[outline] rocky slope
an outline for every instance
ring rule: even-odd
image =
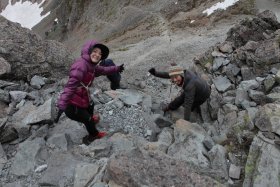
[[[32,29],[44,38],[49,39],[53,39],[61,41],[69,47],[71,51],[75,51],[75,55],[79,54],[80,47],[84,41],[93,37],[109,44],[111,48],[118,48],[125,45],[135,43],[154,36],[166,35],[170,36],[172,32],[186,28],[193,27],[198,27],[210,25],[218,20],[222,18],[231,17],[231,15],[252,13],[254,10],[254,5],[253,1],[242,0],[233,7],[228,9],[227,12],[218,12],[211,16],[211,18],[202,12],[216,3],[216,0],[210,0],[204,1],[200,0],[160,1],[143,1],[137,0],[129,1],[125,0],[119,1],[96,1],[65,0],[61,1],[51,1],[53,5],[51,10],[51,14]],[[59,20],[54,24],[56,18]]]
[[[275,144],[279,139],[279,70],[280,52],[279,34],[280,25],[273,14],[265,12],[253,18],[240,16],[218,21],[218,17],[202,18],[214,20],[211,24],[204,28],[183,26],[190,20],[183,21],[180,17],[191,13],[192,11],[180,14],[162,13],[160,7],[156,7],[165,20],[169,20],[168,29],[164,28],[160,34],[152,35],[147,34],[142,41],[136,43],[141,37],[128,39],[129,34],[126,32],[115,38],[108,32],[109,44],[113,49],[110,57],[117,63],[125,62],[126,70],[122,75],[122,80],[128,83],[129,89],[114,91],[108,90],[108,82],[105,77],[97,79],[91,92],[96,104],[96,111],[103,116],[98,128],[110,132],[107,137],[95,141],[88,146],[82,145],[81,140],[87,133],[83,125],[70,120],[63,115],[57,124],[52,123],[55,112],[54,104],[67,79],[64,75],[73,59],[66,48],[58,42],[43,39],[34,33],[0,17],[1,46],[0,51],[0,171],[0,186],[111,186],[243,186],[279,186],[279,145]],[[175,62],[187,68],[195,64],[192,68],[208,79],[212,89],[211,98],[202,106],[203,120],[194,112],[190,121],[178,120],[182,118],[181,109],[163,116],[161,109],[161,103],[170,100],[170,82],[159,79],[147,74],[147,69],[154,66],[164,71],[171,62]],[[159,3],[147,1],[140,5],[133,1],[133,6],[144,7],[148,4]],[[171,96],[176,96],[177,89],[173,87]],[[78,26],[74,24],[73,32],[66,35],[72,35]],[[125,40],[129,43],[121,47],[114,44],[124,44]],[[219,11],[216,15],[227,15]],[[78,1],[68,1],[77,5]],[[78,19],[77,23],[83,23]]]
[[[194,39],[184,46],[183,41],[179,42],[180,35],[172,37],[172,42],[166,38],[152,37],[146,44],[158,43],[173,47],[167,56],[164,50],[155,50],[132,63],[128,73],[123,75],[123,79],[132,80],[127,90],[110,91],[106,89],[106,83],[101,79],[97,81],[91,92],[96,104],[96,110],[103,116],[98,128],[111,132],[107,137],[96,141],[87,146],[81,144],[81,138],[87,134],[83,125],[70,120],[63,116],[56,125],[52,121],[55,110],[54,103],[66,80],[49,81],[53,77],[37,71],[45,68],[32,68],[24,77],[25,81],[13,82],[9,78],[15,66],[24,70],[26,62],[12,60],[18,56],[28,60],[25,50],[20,50],[15,53],[11,49],[17,49],[18,43],[9,41],[19,32],[26,43],[26,48],[31,49],[38,40],[47,43],[34,33],[4,19],[0,19],[1,32],[5,39],[2,48],[9,52],[1,52],[1,69],[5,69],[1,75],[0,88],[1,95],[0,126],[1,133],[0,160],[1,175],[0,180],[2,186],[187,186],[221,186],[225,185],[264,186],[279,186],[278,176],[279,148],[275,143],[279,138],[279,104],[279,45],[279,33],[280,25],[273,14],[265,12],[252,19],[245,19],[229,30],[226,37],[220,34],[212,41],[206,36],[214,36],[215,31],[225,32],[225,28],[216,28],[204,35],[204,41],[196,45],[206,45],[199,51],[194,51],[193,55],[200,54],[194,60],[196,70],[207,77],[212,86],[211,98],[203,106],[203,120],[193,113],[191,122],[176,119],[181,118],[180,110],[163,116],[160,107],[161,99],[167,99],[170,82],[146,75],[146,68],[155,64],[162,69],[173,59],[186,67],[191,64],[184,64],[184,55],[178,50],[187,51],[189,45],[200,38]],[[113,53],[116,59],[125,56],[128,51],[136,53],[138,48],[143,50],[141,42],[126,51],[117,51]],[[65,53],[58,50],[56,44],[47,48],[54,51],[54,59],[65,57]],[[15,78],[22,79],[22,74],[14,73]],[[7,25],[16,32],[8,32]],[[211,45],[213,46],[206,52],[200,53]],[[33,59],[34,65],[42,63]],[[141,65],[143,71],[138,72]],[[220,40],[219,44],[213,44]],[[134,77],[128,76],[134,73]]]

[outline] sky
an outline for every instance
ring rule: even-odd
[[[17,2],[13,5],[11,5],[11,0],[9,0],[9,4],[0,14],[9,20],[15,22],[20,23],[22,27],[25,27],[30,29],[38,23],[45,17],[49,15],[50,12],[49,12],[43,16],[40,15],[43,10],[42,6],[40,9],[40,5],[44,2],[43,0],[41,4],[36,3],[32,4],[32,3],[28,1],[22,2]]]
[[[207,9],[202,12],[207,14],[207,16],[208,16],[214,12],[215,11],[219,9],[221,9],[225,10],[230,6],[234,5],[235,3],[239,1],[240,0],[225,0],[222,2],[220,2]]]

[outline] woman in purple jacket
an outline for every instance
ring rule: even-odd
[[[60,113],[65,112],[66,116],[73,120],[83,123],[88,131],[89,135],[83,138],[83,143],[89,144],[96,139],[104,137],[107,134],[104,132],[100,132],[96,129],[95,125],[99,120],[99,118],[93,115],[93,109],[90,105],[90,100],[89,87],[91,86],[95,76],[106,75],[114,74],[118,72],[121,73],[124,69],[123,64],[119,66],[110,66],[106,67],[98,65],[99,62],[107,58],[109,54],[109,50],[108,47],[93,40],[91,40],[84,44],[81,53],[81,57],[75,61],[71,67],[69,75],[69,79],[66,85],[65,85],[63,93],[61,94],[58,102],[58,106]]]

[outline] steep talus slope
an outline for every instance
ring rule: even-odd
[[[99,40],[106,42],[114,41],[111,46],[135,43],[153,36],[159,36],[163,34],[171,35],[171,32],[184,28],[193,27],[202,27],[212,23],[215,17],[211,18],[201,13],[212,5],[217,1],[210,0],[206,1],[196,0],[168,1],[142,1],[136,0],[130,1],[126,0],[118,1],[115,0],[111,1],[86,1],[72,0],[68,1],[63,1],[53,9],[50,15],[32,29],[43,37],[61,41],[67,45],[77,56],[79,53],[79,49],[83,42],[88,39],[93,37]],[[245,0],[241,0],[234,8],[226,12],[229,18],[232,12],[236,14],[251,13],[253,10],[253,3],[249,3]],[[58,24],[52,24],[51,19],[58,18]],[[217,20],[225,16],[221,13],[217,15]],[[189,23],[193,20],[197,21],[193,24]]]
[[[95,79],[94,87],[90,88],[95,104],[95,109],[102,117],[101,122],[97,125],[98,129],[109,132],[108,136],[93,142],[88,146],[83,145],[81,140],[87,133],[83,125],[72,120],[63,115],[58,123],[53,123],[55,108],[55,102],[67,79],[61,72],[67,72],[68,68],[65,64],[72,62],[69,52],[59,42],[44,40],[33,32],[0,17],[0,23],[4,42],[0,49],[0,74],[7,79],[0,81],[0,186],[75,186],[100,186],[104,187],[129,186],[279,186],[279,147],[275,142],[279,141],[280,84],[279,61],[279,32],[280,26],[272,12],[265,12],[257,16],[234,16],[225,20],[220,20],[203,28],[183,26],[181,30],[176,26],[160,24],[163,32],[148,38],[148,33],[139,43],[134,36],[127,41],[129,34],[138,31],[134,27],[118,36],[118,29],[113,32],[108,29],[108,44],[112,50],[110,56],[117,64],[125,63],[126,70],[122,75],[122,81],[128,81],[128,89],[121,89],[116,91],[108,90],[109,82],[104,78]],[[202,107],[202,119],[193,111],[190,122],[176,119],[182,118],[181,109],[164,115],[161,109],[162,102],[177,94],[178,89],[171,89],[171,82],[148,75],[147,70],[154,66],[160,70],[166,70],[172,61],[187,68],[193,65],[196,70],[207,78],[212,88],[210,99]],[[158,10],[155,14],[162,24],[170,20],[177,21],[181,19],[179,14],[164,14],[156,6],[158,2],[146,1],[139,5],[134,4],[124,5],[124,13],[131,16],[134,11],[141,16],[139,20],[132,16],[123,20],[115,21],[115,23],[127,22],[133,25],[133,21],[137,21],[139,31],[144,32],[141,21],[149,18],[141,11],[146,3],[151,5],[152,10]],[[83,17],[74,21],[82,25],[73,24],[72,33],[66,33],[66,43],[76,42],[75,47],[79,48],[82,41],[77,42],[84,33],[84,28],[93,29],[81,23],[88,18]],[[109,16],[100,32],[110,28],[109,17],[113,23],[115,18]],[[76,32],[80,34],[72,40],[67,38]],[[13,77],[24,78],[19,82],[13,81]],[[59,79],[50,80],[54,76],[59,76]],[[147,7],[148,16],[153,16]],[[27,70],[27,63],[31,68]]]

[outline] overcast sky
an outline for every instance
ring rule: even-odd
[[[204,11],[203,12],[203,13],[207,13],[207,15],[209,15],[213,13],[215,11],[219,9],[223,9],[224,10],[228,8],[228,7],[233,5],[240,0],[225,0],[222,2],[220,2],[207,9]]]
[[[11,0],[9,0],[9,4],[0,14],[8,19],[8,20],[19,23],[24,27],[31,29],[33,26],[40,22],[43,18],[47,16],[51,12],[49,12],[43,16],[40,15],[43,10],[43,8],[40,8],[40,5],[44,2],[43,0],[41,4],[34,3],[33,5],[32,3],[28,1],[22,2],[17,2],[13,5],[11,5]]]

